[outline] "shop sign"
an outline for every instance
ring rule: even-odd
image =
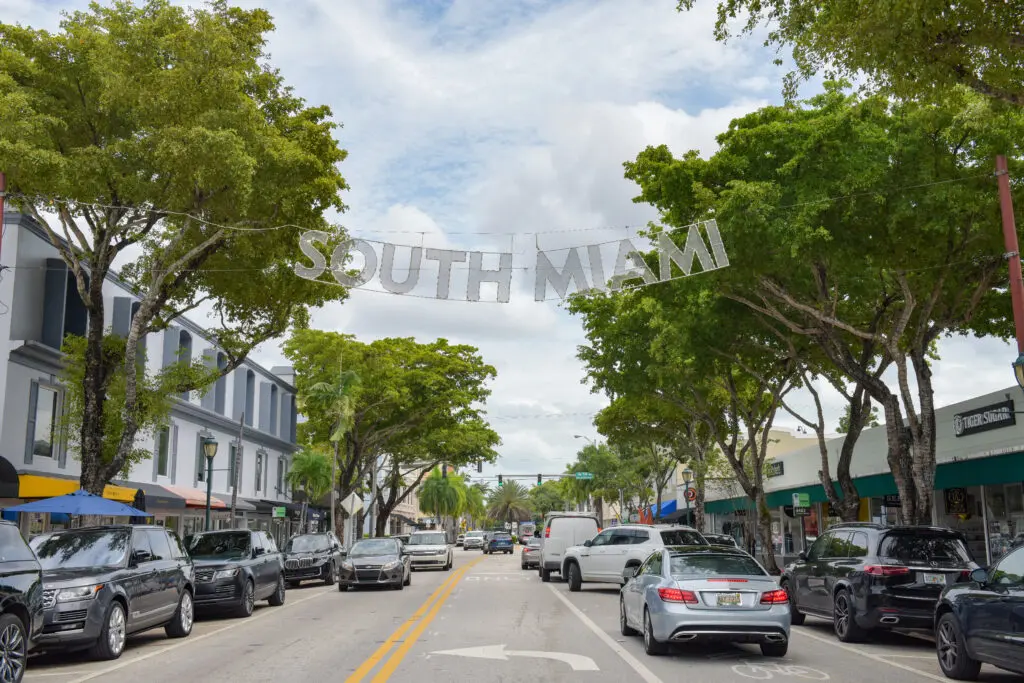
[[[1016,418],[1013,400],[1008,400],[1003,402],[987,406],[953,416],[953,429],[956,438],[1016,425]]]
[[[767,476],[770,478],[776,477],[784,475],[784,463],[781,461],[774,461],[770,463],[769,462],[768,467]]]
[[[891,494],[889,495],[885,495],[883,499],[883,505],[888,508],[897,508],[901,507],[901,502],[899,494]]]
[[[807,517],[811,515],[811,507],[798,507],[794,508],[794,512],[797,517]]]
[[[792,504],[794,508],[799,507],[810,507],[810,495],[807,493],[793,493],[792,496],[793,503]]]
[[[277,518],[283,518],[287,516],[287,507],[273,507],[272,512],[272,517]]]

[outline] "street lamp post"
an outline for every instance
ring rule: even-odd
[[[684,492],[684,499],[686,503],[687,523],[688,525],[690,522],[690,500],[688,494],[693,478],[693,471],[687,467],[682,471],[682,475],[685,487]]]
[[[218,442],[211,437],[205,437],[202,443],[204,452],[207,462],[207,482],[206,500],[205,523],[205,530],[209,531],[211,527],[211,509],[212,485],[213,461],[218,449]]]

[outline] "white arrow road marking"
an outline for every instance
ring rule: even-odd
[[[568,653],[537,651],[520,651],[506,650],[504,644],[485,646],[432,652],[431,655],[445,655],[508,661],[508,657],[540,658],[560,661],[569,665],[573,671],[599,671],[598,667],[594,661],[588,657],[580,655]]]

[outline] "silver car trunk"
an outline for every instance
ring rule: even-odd
[[[678,587],[684,591],[690,591],[697,596],[698,604],[688,604],[687,607],[692,610],[739,611],[765,611],[771,608],[772,604],[761,604],[761,599],[764,594],[778,589],[777,583],[769,577],[757,576],[714,578],[674,576]]]

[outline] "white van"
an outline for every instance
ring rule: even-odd
[[[549,582],[552,571],[561,573],[562,562],[567,549],[574,546],[581,545],[587,540],[593,539],[601,530],[597,517],[594,513],[589,513],[565,511],[566,512],[550,512],[545,516],[541,540],[539,571],[542,581]]]

